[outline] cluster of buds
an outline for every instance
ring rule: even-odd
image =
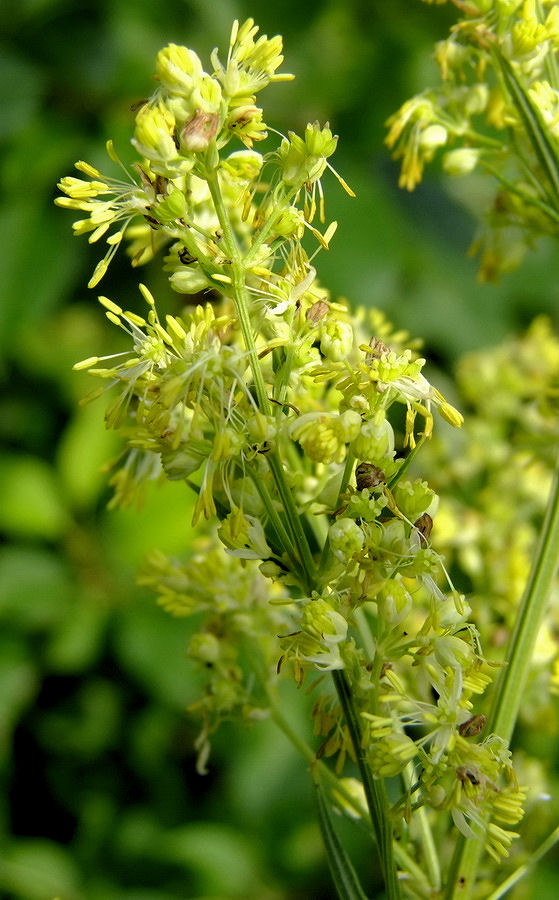
[[[388,120],[389,131],[386,141],[396,158],[402,158],[400,185],[412,191],[422,177],[424,165],[439,155],[444,172],[452,176],[468,175],[477,169],[498,181],[491,205],[485,210],[483,227],[472,248],[481,254],[480,279],[495,280],[500,273],[516,267],[535,236],[557,234],[559,219],[559,87],[556,74],[559,45],[559,4],[554,0],[544,3],[528,0],[513,3],[484,0],[453,0],[464,16],[453,28],[448,39],[437,44],[434,53],[443,79],[440,87],[427,90],[407,102]]]

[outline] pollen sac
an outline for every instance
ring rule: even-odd
[[[357,490],[361,491],[365,489],[370,489],[384,483],[386,479],[384,472],[378,467],[371,463],[363,462],[357,466],[355,471]]]

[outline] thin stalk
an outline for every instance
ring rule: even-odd
[[[488,730],[497,734],[509,744],[511,738],[531,665],[536,641],[546,610],[550,590],[559,562],[559,460],[555,471],[539,543],[524,594],[507,656],[508,665],[501,670],[500,680],[487,726]]]
[[[338,507],[342,496],[346,489],[352,472],[355,459],[355,455],[351,449],[348,451],[336,502],[336,507]],[[328,564],[330,553],[330,545],[328,535],[325,540],[319,567],[319,577],[323,576],[326,570]]]
[[[362,644],[368,659],[371,663],[373,661],[376,653],[376,647],[363,606],[353,611],[353,618],[356,624]]]
[[[331,807],[325,797],[320,783],[316,780],[315,787],[319,822],[332,878],[339,900],[368,900],[361,885],[350,858],[338,836],[333,823]]]
[[[525,202],[540,209],[543,213],[556,222],[559,222],[559,213],[551,206],[540,199],[535,195],[531,195],[520,189],[512,182],[500,173],[495,167],[481,159],[481,164],[486,172],[492,175],[512,193],[516,195]]]
[[[250,657],[252,669],[259,683],[267,696],[270,707],[272,720],[287,738],[302,757],[307,761],[315,776],[319,778],[322,783],[328,786],[331,794],[336,794],[345,801],[350,809],[371,829],[372,823],[368,808],[364,808],[356,797],[346,789],[343,782],[326,764],[323,760],[317,758],[315,752],[292,727],[276,704],[271,692],[266,683],[266,679],[256,655],[252,651]],[[424,894],[430,893],[431,887],[423,871],[400,844],[394,843],[394,855],[402,869],[410,874],[418,886],[423,889]]]
[[[276,215],[270,215],[261,227],[245,257],[246,264],[251,264],[258,254],[261,247],[271,232],[275,224],[298,192],[295,188],[276,201]]]
[[[422,434],[415,446],[407,455],[396,473],[387,484],[387,489],[392,490],[401,478],[408,468],[426,440],[426,435]]]
[[[252,372],[259,408],[266,415],[271,415],[271,407],[266,388],[252,329],[249,312],[249,303],[245,281],[246,260],[242,256],[222,197],[216,168],[207,173],[207,181],[219,222],[223,232],[224,247],[231,260],[231,268],[236,310]],[[304,530],[290,490],[287,484],[277,448],[273,448],[268,455],[267,460],[286,513],[288,525],[293,541],[306,574],[307,586],[310,591],[314,583],[315,566]]]
[[[279,513],[274,506],[274,502],[268,491],[267,487],[263,479],[259,478],[258,474],[249,467],[247,467],[247,471],[255,486],[263,503],[270,522],[276,533],[277,537],[286,553],[289,557],[296,573],[299,574],[301,570],[298,555]]]
[[[437,895],[441,888],[442,879],[439,859],[432,832],[428,819],[426,809],[423,806],[414,812],[414,816],[418,824],[419,836],[423,850],[422,860],[428,873],[428,880],[431,888]],[[409,789],[416,779],[416,771],[414,765],[410,762],[404,771],[403,778],[405,785]]]
[[[557,62],[555,54],[552,50],[545,53],[545,66],[549,82],[554,89],[558,89],[558,79]],[[538,20],[540,23],[544,23],[546,17],[542,7],[541,0],[536,0],[535,6]]]
[[[388,900],[399,900],[400,892],[394,856],[392,829],[389,818],[389,810],[384,782],[373,778],[362,745],[361,726],[346,675],[340,670],[333,672],[334,681],[349,731],[362,779],[379,851]],[[231,260],[232,284],[240,326],[253,375],[258,404],[264,414],[269,415],[271,410],[254,338],[249,312],[249,304],[245,281],[247,257],[243,259],[221,194],[216,168],[207,172],[207,181],[219,222],[223,232],[223,245]],[[314,562],[298,511],[285,478],[285,474],[277,448],[273,448],[266,457],[286,514],[288,527],[304,568],[309,590],[316,585],[316,572]],[[343,490],[350,475],[352,462],[348,458],[342,479]]]
[[[245,270],[235,235],[224,203],[219,184],[217,170],[213,169],[206,174],[207,182],[222,231],[224,248],[231,259],[232,280],[238,318],[254,381],[259,407],[264,414],[268,415],[271,411],[256,347],[248,310],[249,306],[245,281]]]
[[[555,146],[537,108],[534,104],[523,84],[519,81],[509,60],[498,51],[494,51],[496,66],[502,74],[504,83],[516,108],[527,136],[548,181],[548,185],[551,190],[551,205],[556,206],[559,201],[559,157]]]
[[[361,726],[347,677],[343,670],[333,670],[332,675],[340,703],[350,735],[372,821],[385,883],[387,900],[400,900],[400,890],[394,856],[393,837],[389,814],[389,810],[384,781],[380,779],[374,779],[367,761],[363,745]]]
[[[509,744],[511,739],[532,661],[535,644],[544,616],[553,579],[557,570],[559,559],[559,462],[554,475],[545,517],[534,561],[522,599],[519,612],[507,655],[508,665],[502,669],[487,727],[487,732],[496,734]],[[483,847],[481,841],[462,838],[458,841],[451,867],[445,897],[449,900],[470,900]]]
[[[422,869],[420,882],[425,882],[428,886],[429,892],[441,890],[441,874],[439,860],[425,808],[420,808],[415,813],[419,826],[419,835],[423,848],[423,859],[427,873],[427,879]],[[363,647],[370,662],[374,661],[376,653],[376,646],[363,608],[359,608],[353,614],[359,633]],[[404,784],[408,789],[415,780],[415,771],[413,763],[409,763],[403,774]],[[397,843],[394,850],[400,847]]]
[[[316,586],[316,575],[315,566],[305,532],[290,489],[286,482],[281,460],[276,448],[273,448],[267,456],[267,461],[273,476],[283,505],[286,512],[288,524],[298,551],[301,562],[305,571],[309,590]]]

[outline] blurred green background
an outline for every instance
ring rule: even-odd
[[[494,343],[545,309],[556,315],[559,267],[551,246],[541,246],[519,272],[493,287],[476,283],[476,262],[466,256],[475,227],[471,209],[477,196],[433,172],[412,196],[397,190],[397,169],[383,146],[384,121],[395,108],[436,76],[430,50],[453,20],[452,8],[426,6],[415,0],[295,0],[263,0],[4,0],[0,10],[0,146],[1,152],[0,273],[0,898],[8,900],[169,900],[235,898],[266,900],[327,900],[332,894],[305,767],[282,738],[265,723],[244,732],[227,725],[216,739],[208,777],[195,775],[193,747],[198,727],[184,711],[197,695],[197,682],[184,653],[189,624],[168,618],[135,584],[135,571],[150,547],[178,554],[190,543],[190,496],[177,483],[148,495],[141,510],[106,511],[108,493],[103,465],[118,453],[118,441],[103,429],[103,403],[78,406],[91,384],[70,369],[75,361],[114,346],[114,334],[85,285],[98,258],[98,249],[71,237],[72,214],[53,207],[57,181],[81,158],[107,169],[103,144],[111,136],[121,156],[131,159],[132,104],[150,93],[155,54],[169,41],[193,46],[205,61],[214,45],[226,46],[232,18],[252,15],[265,33],[285,35],[285,70],[296,73],[296,82],[271,87],[265,94],[266,120],[282,131],[302,129],[307,121],[329,120],[341,143],[334,163],[359,195],[351,201],[332,178],[327,187],[327,214],[341,223],[331,251],[319,259],[322,282],[354,303],[381,306],[396,323],[425,338],[428,356],[446,373],[462,351]],[[138,306],[137,276],[121,253],[103,283],[102,292],[129,309]],[[157,264],[140,274],[157,291],[166,289]],[[304,728],[304,699],[290,695],[291,715]],[[365,855],[356,835],[355,853]]]

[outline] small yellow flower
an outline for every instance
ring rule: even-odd
[[[196,53],[186,47],[171,43],[158,53],[156,64],[156,77],[166,89],[173,93],[189,95],[198,84],[204,74],[202,64]]]
[[[361,422],[361,417],[356,411],[348,410],[341,415],[334,413],[309,413],[299,417],[291,429],[291,434],[301,445],[307,456],[314,461],[326,464],[343,459],[345,452],[345,445],[357,436]]]

